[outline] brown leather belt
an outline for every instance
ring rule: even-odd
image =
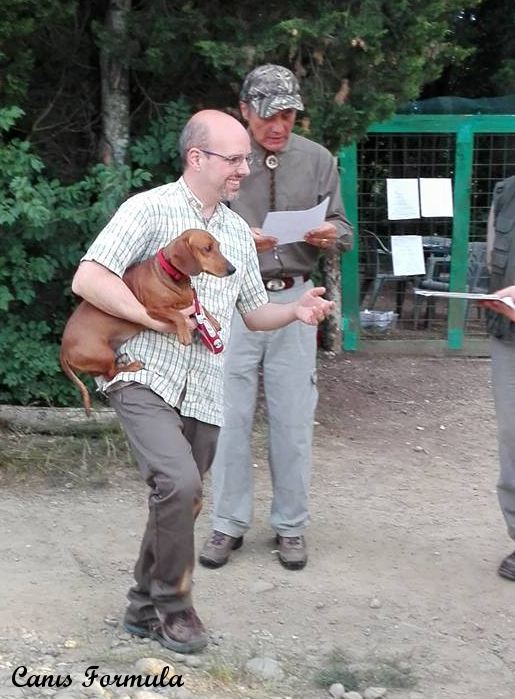
[[[310,278],[310,274],[306,274],[293,277],[287,277],[268,279],[263,279],[265,287],[268,291],[279,291],[288,289],[292,287],[297,283],[304,282],[308,281]]]

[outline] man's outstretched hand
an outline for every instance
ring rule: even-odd
[[[333,301],[327,300],[321,297],[326,291],[324,287],[316,287],[309,290],[302,295],[297,302],[295,312],[297,319],[309,325],[316,325],[326,317],[331,312],[335,305]]]

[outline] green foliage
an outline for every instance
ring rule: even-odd
[[[73,17],[76,7],[76,2],[61,3],[57,0],[10,0],[3,2],[0,14],[0,95],[4,97],[0,101],[0,105],[7,104],[24,96],[27,90],[34,63],[34,56],[30,44],[32,38],[39,29],[55,21],[60,17]]]
[[[260,62],[278,62],[289,66],[301,77],[307,117],[304,123],[311,137],[323,143],[334,151],[341,145],[363,135],[370,123],[390,117],[398,106],[418,96],[422,83],[436,78],[449,60],[460,61],[469,53],[469,49],[456,46],[449,28],[451,17],[463,4],[457,0],[435,0],[415,2],[411,0],[369,0],[360,3],[322,2],[305,1],[286,4],[279,17],[258,15],[253,21],[253,4],[241,2],[238,18],[230,17],[231,31],[226,31],[222,40],[217,36],[197,41],[196,47],[212,69],[233,75],[237,85],[248,69]]]
[[[470,8],[465,7],[454,15],[452,24],[449,28],[455,41],[463,49],[467,50],[465,60],[459,60],[451,55],[440,77],[424,87],[423,97],[437,97],[452,95],[473,98],[503,96],[515,93],[515,34],[513,30],[513,0],[483,0]]]
[[[32,403],[55,405],[66,405],[77,401],[77,392],[62,375],[58,361],[60,335],[72,306],[72,299],[68,290],[73,272],[88,244],[131,190],[144,186],[152,176],[144,169],[127,167],[111,168],[101,165],[94,166],[82,180],[70,185],[63,184],[54,178],[45,178],[43,161],[35,155],[29,142],[5,137],[0,140],[0,229],[2,237],[0,260],[0,345],[3,349],[3,361],[0,367],[0,401],[25,404]],[[18,110],[0,110],[0,124],[4,130],[15,120]]]
[[[174,180],[181,174],[182,166],[178,148],[179,137],[182,129],[192,113],[191,108],[183,97],[176,101],[166,104],[160,117],[151,122],[146,132],[131,146],[130,151],[132,160],[143,168],[151,170],[154,176],[154,182],[164,183]]]

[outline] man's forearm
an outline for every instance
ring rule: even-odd
[[[148,315],[146,310],[122,279],[102,265],[92,261],[86,261],[81,263],[74,277],[72,284],[73,292],[94,306],[107,313],[116,317],[121,318],[145,327],[162,332],[170,332],[171,328],[168,324],[153,319]]]
[[[261,330],[262,331],[274,330],[289,324],[297,319],[295,311],[295,303],[282,304],[268,303],[243,316],[244,323],[250,330],[255,331]]]

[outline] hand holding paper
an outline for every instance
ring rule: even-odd
[[[276,237],[264,235],[262,229],[255,227],[251,228],[251,233],[256,246],[257,253],[265,252],[271,250],[278,244],[278,240]]]
[[[309,232],[319,227],[324,223],[328,205],[329,199],[327,196],[326,199],[316,206],[306,210],[286,211],[279,211],[269,212],[266,217],[262,227],[262,231],[265,235],[277,237],[279,244],[282,244],[304,241],[304,236]]]
[[[515,286],[511,286],[500,290],[494,294],[490,295],[490,299],[485,299],[481,301],[481,305],[505,316],[514,323],[515,321]]]
[[[499,291],[493,294],[472,292],[461,292],[441,291],[421,289],[415,289],[414,293],[418,295],[441,297],[450,299],[455,298],[476,301],[481,305],[502,314],[506,316],[515,322],[515,286],[511,286]]]
[[[337,238],[337,230],[335,225],[329,221],[325,221],[322,225],[315,229],[307,232],[304,238],[305,242],[309,243],[309,244],[322,249],[330,249],[335,245]]]

